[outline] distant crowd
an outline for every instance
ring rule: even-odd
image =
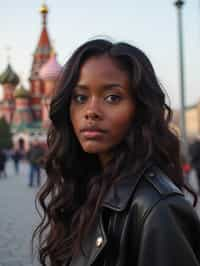
[[[23,148],[19,149],[13,149],[15,148],[8,150],[0,149],[0,178],[7,178],[6,168],[5,168],[7,159],[11,159],[13,161],[15,172],[18,176],[19,172],[19,169],[20,161],[25,160],[29,162],[29,177],[28,186],[32,187],[37,186],[39,186],[41,182],[41,168],[43,167],[44,161],[44,157],[45,149],[40,144],[37,140],[36,140],[31,143],[30,148],[26,152]]]

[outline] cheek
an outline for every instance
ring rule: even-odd
[[[131,108],[131,110],[124,110],[124,112],[122,112],[115,116],[111,117],[110,122],[112,119],[112,126],[111,128],[113,137],[122,138],[126,133],[132,123],[133,123],[135,110],[134,108]]]
[[[116,131],[116,132],[120,132],[118,133],[126,131],[129,127],[132,121],[131,117],[121,117],[116,121],[114,121],[113,125],[113,129],[117,130]]]

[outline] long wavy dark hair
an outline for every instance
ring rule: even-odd
[[[39,254],[41,265],[59,266],[64,264],[74,255],[81,251],[81,240],[92,226],[105,194],[116,179],[129,174],[133,176],[144,168],[145,164],[152,161],[163,170],[176,185],[181,188],[185,187],[181,167],[179,140],[174,132],[170,128],[172,112],[165,100],[165,95],[157,79],[151,63],[145,54],[139,49],[126,43],[114,43],[101,39],[86,42],[76,50],[65,65],[58,83],[57,89],[50,106],[50,113],[51,125],[48,132],[48,151],[45,168],[47,175],[46,181],[39,192],[37,198],[42,214],[42,220],[34,233],[33,238],[39,237]],[[114,148],[112,160],[102,170],[97,156],[85,153],[81,147],[74,133],[70,117],[69,109],[73,90],[79,78],[80,69],[86,60],[92,56],[108,55],[119,63],[128,73],[130,78],[131,90],[134,90],[134,96],[136,107],[134,119],[128,132],[121,143]]]

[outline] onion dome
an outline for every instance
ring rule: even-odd
[[[19,82],[19,78],[18,76],[13,70],[10,64],[8,64],[6,69],[0,76],[0,84],[7,84],[5,83],[11,84],[16,86]]]
[[[30,94],[28,90],[26,89],[21,85],[21,86],[16,89],[14,93],[14,97],[17,98],[29,98],[30,96]]]
[[[50,58],[41,68],[39,72],[39,75],[42,80],[56,80],[58,77],[62,69],[61,65],[59,64],[57,60],[56,55],[55,53],[52,53]]]

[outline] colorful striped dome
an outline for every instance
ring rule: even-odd
[[[10,64],[8,64],[6,69],[0,76],[0,84],[7,84],[5,83],[11,84],[16,86],[19,82],[19,78],[18,76],[13,70]]]
[[[14,97],[17,98],[29,98],[30,96],[30,92],[21,85],[21,86],[16,89],[14,93]]]
[[[62,69],[61,65],[58,62],[55,53],[53,53],[50,58],[41,68],[39,72],[39,75],[42,80],[56,80],[58,77]]]

